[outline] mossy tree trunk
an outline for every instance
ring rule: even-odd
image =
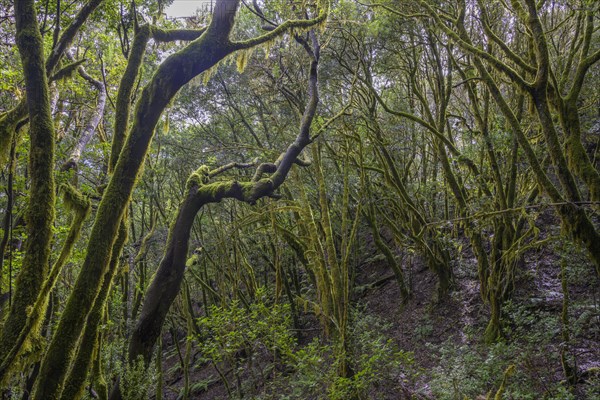
[[[30,141],[29,158],[30,184],[29,201],[26,213],[26,228],[27,238],[22,268],[17,278],[14,297],[8,317],[4,325],[0,339],[0,354],[7,354],[24,327],[27,319],[27,308],[34,304],[47,274],[50,255],[50,243],[52,239],[52,227],[54,220],[55,189],[54,180],[54,128],[51,115],[48,80],[44,60],[43,42],[38,25],[34,0],[15,0],[16,40],[23,69],[27,94],[27,110],[29,117],[29,131]]]
[[[80,339],[77,354],[72,363],[61,397],[62,400],[74,400],[82,397],[87,376],[92,364],[92,359],[94,351],[101,352],[98,341],[99,335],[98,329],[104,317],[106,308],[105,305],[110,293],[113,277],[117,274],[120,264],[120,259],[122,250],[127,240],[127,227],[121,224],[119,230],[118,237],[113,247],[109,268],[103,277],[101,289],[86,322],[84,330]]]
[[[180,206],[170,229],[165,253],[155,274],[145,294],[141,311],[129,342],[128,359],[132,363],[142,355],[147,365],[150,363],[153,350],[158,339],[168,312],[180,290],[184,275],[188,254],[189,240],[195,217],[201,208],[207,204],[219,202],[224,199],[229,198],[252,204],[262,197],[274,195],[274,191],[281,186],[293,164],[298,162],[298,158],[303,149],[311,142],[310,129],[318,104],[317,73],[318,50],[314,50],[310,69],[308,99],[296,139],[274,164],[258,164],[253,180],[249,182],[239,182],[235,180],[229,180],[210,183],[211,179],[232,168],[247,168],[254,165],[234,163],[212,170],[204,165],[191,175],[186,186],[186,195]],[[111,395],[111,399],[120,399],[120,394],[117,385]],[[263,178],[262,173],[271,173],[267,178]]]
[[[102,0],[92,0],[85,4],[55,42],[54,47],[45,62],[42,36],[39,30],[34,1],[15,1],[16,40],[20,55],[25,79],[26,97],[20,100],[17,106],[0,116],[0,162],[4,161],[3,156],[6,150],[6,145],[17,140],[16,131],[28,117],[30,138],[29,159],[30,188],[26,216],[26,226],[27,238],[22,268],[17,278],[14,301],[4,324],[0,338],[0,354],[2,354],[3,378],[8,371],[8,358],[16,356],[25,340],[40,326],[39,320],[44,313],[47,302],[46,286],[51,288],[51,284],[43,282],[47,278],[54,217],[55,190],[54,179],[54,149],[55,135],[51,112],[50,92],[48,82],[58,78],[62,73],[54,73],[65,50],[72,41],[79,29]],[[68,255],[73,244],[66,243],[55,266],[59,269],[66,260],[63,256]],[[73,242],[77,237],[80,227],[72,226]],[[65,66],[62,71],[67,70],[74,66]],[[29,306],[35,308],[30,312],[26,312]]]
[[[81,231],[83,223],[89,213],[91,208],[91,204],[89,200],[80,194],[73,188],[67,185],[62,185],[61,189],[64,193],[64,204],[73,211],[72,222],[58,258],[53,265],[37,296],[36,300],[27,316],[23,327],[9,349],[0,358],[0,381],[2,381],[7,375],[18,363],[16,360],[18,355],[22,352],[24,347],[29,347],[31,352],[31,345],[26,346],[27,343],[39,341],[39,332],[47,306],[52,290],[64,266],[67,262]],[[34,359],[36,355],[34,351]]]

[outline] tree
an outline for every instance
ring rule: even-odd
[[[237,51],[243,51],[270,41],[291,29],[303,29],[323,22],[328,14],[323,10],[318,11],[318,16],[311,20],[289,20],[264,35],[246,41],[234,42],[229,39],[239,2],[220,1],[215,7],[212,20],[206,29],[198,30],[165,31],[147,25],[139,27],[140,45],[131,51],[142,54],[150,36],[159,41],[186,40],[196,39],[189,46],[165,60],[143,92],[137,106],[131,129],[127,130],[128,109],[127,94],[124,108],[118,110],[124,117],[116,120],[125,121],[125,127],[118,125],[113,142],[113,158],[120,160],[114,164],[114,172],[104,193],[90,238],[88,251],[76,284],[70,296],[54,337],[42,362],[34,398],[59,398],[69,362],[72,358],[87,317],[93,307],[104,278],[109,285],[112,274],[107,274],[112,251],[118,235],[118,229],[142,164],[155,126],[162,112],[179,89],[192,78],[216,65],[220,60]],[[48,66],[54,67],[75,33],[99,2],[92,2],[82,10],[66,33],[67,39],[60,41],[44,69],[42,43],[33,3],[28,1],[16,3],[17,39],[27,77],[30,126],[32,188],[28,228],[30,229],[25,265],[20,275],[15,304],[3,331],[3,342],[9,346],[10,338],[18,336],[24,322],[13,323],[11,318],[24,315],[23,309],[34,303],[35,294],[47,274],[34,272],[28,265],[46,265],[49,257],[50,229],[53,219],[54,205],[53,162],[54,131],[50,115],[49,90],[46,75]],[[273,178],[277,186],[281,183],[285,174],[276,173]],[[9,121],[12,114],[21,115],[20,108],[4,116],[3,121]],[[135,58],[130,58],[134,78],[138,69]],[[133,87],[133,81],[124,80],[122,87]],[[290,162],[286,159],[283,165],[289,170]],[[99,309],[103,300],[99,299]]]
[[[156,397],[180,386],[182,398],[225,388],[231,397],[269,396],[270,389],[281,396],[351,398],[387,393],[385,379],[404,390],[410,386],[409,362],[391,342],[415,344],[416,365],[424,358],[441,360],[422,377],[433,392],[473,397],[491,389],[517,397],[531,389],[527,379],[540,381],[562,367],[569,389],[580,395],[584,361],[594,352],[571,351],[586,347],[593,315],[589,281],[598,279],[598,222],[598,109],[598,4],[592,1],[386,1],[374,4],[322,3],[222,0],[193,17],[176,20],[165,18],[163,2],[113,0],[76,2],[18,0],[15,5],[0,5],[0,53],[2,76],[0,99],[0,206],[4,213],[0,234],[0,380],[4,397],[77,399],[89,393],[102,399],[149,395],[156,369]],[[531,322],[524,314],[543,311],[547,335],[533,337],[515,328]],[[536,354],[552,365],[536,377],[519,361]],[[458,361],[463,369],[452,387],[438,372]],[[229,343],[226,357],[202,354],[206,343]],[[545,397],[560,397],[558,379],[545,389]],[[571,238],[583,247],[591,262],[568,245]],[[198,367],[208,374],[204,385],[193,380]],[[552,299],[542,295],[551,275]],[[373,318],[374,311],[390,325],[380,326]],[[276,332],[280,339],[255,337]],[[176,354],[176,368],[171,368],[170,354]],[[275,331],[268,324],[285,320]],[[537,349],[516,355],[523,346]],[[562,313],[556,304],[562,290]],[[528,387],[519,393],[516,381]],[[255,312],[272,306],[272,313]]]
[[[304,44],[311,59],[308,89],[308,98],[297,137],[274,163],[261,163],[256,166],[256,171],[250,182],[240,182],[235,180],[210,182],[213,178],[233,168],[248,168],[254,164],[231,163],[212,170],[207,166],[202,166],[187,179],[185,197],[180,205],[170,229],[164,256],[151,283],[146,292],[141,311],[129,342],[128,357],[130,363],[134,363],[141,356],[148,365],[157,340],[160,334],[168,311],[180,290],[187,259],[191,229],[196,215],[204,205],[211,203],[217,203],[226,198],[232,198],[254,205],[261,197],[276,196],[275,192],[285,180],[289,171],[294,164],[304,164],[299,158],[302,151],[313,140],[310,135],[310,130],[315,114],[318,102],[317,71],[320,49],[315,33],[310,31],[311,45],[298,37]],[[110,398],[121,398],[116,393]],[[262,176],[269,173],[268,177]]]

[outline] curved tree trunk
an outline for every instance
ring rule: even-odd
[[[68,367],[75,353],[78,339],[85,327],[85,322],[101,289],[101,283],[110,262],[112,249],[117,237],[117,231],[129,203],[130,197],[145,159],[153,133],[162,113],[180,88],[196,76],[214,66],[225,57],[237,50],[253,47],[277,37],[289,29],[296,27],[309,27],[323,21],[328,13],[322,12],[315,20],[291,21],[260,37],[243,42],[231,42],[229,38],[239,1],[220,0],[216,4],[211,23],[203,34],[183,49],[167,58],[160,66],[140,96],[131,128],[117,162],[111,179],[100,202],[79,276],[69,297],[53,338],[43,359],[33,398],[37,400],[50,400],[59,398],[66,376]],[[276,182],[278,178],[275,173],[269,183]],[[261,187],[269,184],[265,182]]]
[[[274,191],[283,183],[291,167],[295,163],[303,149],[310,143],[310,127],[315,114],[318,102],[317,71],[319,53],[318,44],[312,54],[313,58],[310,68],[308,95],[309,99],[303,115],[298,135],[295,140],[282,155],[275,164],[262,164],[258,166],[253,182],[245,182],[229,181],[209,183],[209,179],[231,168],[245,168],[254,165],[233,163],[212,171],[204,165],[189,177],[186,187],[186,196],[180,205],[175,219],[170,229],[165,252],[158,269],[146,292],[141,311],[130,340],[128,357],[130,364],[142,356],[147,366],[150,362],[153,350],[158,339],[168,312],[180,290],[184,275],[188,253],[189,239],[195,216],[204,205],[219,202],[223,199],[230,198],[253,204],[260,198],[273,195]],[[111,394],[111,400],[121,399],[118,383]],[[260,171],[272,170],[272,174],[267,178],[260,179]]]
[[[87,376],[90,369],[93,353],[97,347],[98,335],[98,328],[102,322],[106,308],[105,303],[110,293],[112,280],[117,273],[122,250],[127,240],[127,228],[123,222],[120,227],[118,237],[113,249],[110,265],[108,270],[103,278],[101,290],[87,319],[84,331],[80,340],[79,349],[70,369],[70,372],[66,381],[65,387],[61,395],[61,400],[70,400],[79,399],[82,397]]]

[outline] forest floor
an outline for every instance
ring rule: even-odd
[[[435,275],[417,260],[412,267],[413,296],[406,305],[402,306],[398,287],[393,280],[365,295],[362,300],[367,311],[390,323],[386,334],[402,349],[412,351],[414,359],[412,381],[404,384],[404,393],[425,398],[465,398],[456,395],[478,389],[482,390],[476,399],[485,399],[490,391],[495,392],[503,376],[503,370],[512,363],[521,369],[523,384],[537,386],[540,396],[531,398],[552,398],[550,386],[562,384],[564,377],[559,357],[562,339],[558,322],[562,308],[562,292],[557,259],[551,254],[536,254],[529,257],[527,264],[531,269],[522,272],[532,279],[521,279],[516,286],[513,302],[523,305],[506,317],[509,322],[506,333],[509,344],[501,343],[490,349],[481,341],[489,316],[489,308],[481,301],[474,257],[464,258],[456,272],[456,288],[450,295],[438,300]],[[586,330],[573,339],[572,351],[577,352],[577,368],[585,377],[578,382],[574,392],[577,399],[599,399],[600,341],[600,324],[598,313],[598,288],[588,282],[570,287],[572,320],[585,319],[585,312],[591,307],[595,308],[595,320],[586,321]],[[375,265],[364,275],[367,281],[377,281],[390,274],[385,265]],[[372,399],[404,399],[392,386],[373,394]],[[508,399],[530,398],[517,395],[501,397]],[[595,300],[591,306],[588,300],[595,292]],[[593,389],[598,397],[588,395]],[[432,381],[435,381],[436,390],[432,390]],[[512,321],[521,317],[526,321]],[[553,398],[562,398],[558,392]]]
[[[600,399],[600,288],[589,264],[579,250],[572,248],[550,251],[547,246],[529,251],[517,273],[513,299],[505,308],[505,341],[486,346],[482,340],[490,309],[481,301],[475,261],[465,242],[461,260],[455,260],[456,288],[447,296],[438,299],[436,278],[417,257],[404,256],[403,263],[412,291],[412,296],[406,304],[402,304],[398,287],[387,265],[376,257],[359,267],[355,279],[357,289],[352,301],[366,314],[376,317],[384,328],[381,334],[391,340],[397,348],[412,355],[412,361],[393,379],[383,380],[369,390],[365,399],[485,399],[491,393],[493,398],[504,377],[504,371],[513,364],[516,372],[507,378],[507,387],[502,399]],[[195,385],[191,399],[225,399],[229,397],[227,390],[212,364],[204,365],[190,372],[190,382]],[[179,399],[183,380],[175,347],[170,346],[170,357],[165,359],[166,399]],[[569,314],[571,340],[569,346],[563,346],[561,315],[563,300],[560,275],[561,257],[567,257],[570,301]],[[567,358],[578,371],[578,381],[570,393],[566,389],[560,358],[563,347]],[[299,342],[300,346],[307,344],[318,331],[318,322],[305,322],[306,335]],[[276,394],[262,395],[274,387],[267,385],[255,389],[259,396],[246,395],[245,398],[279,398]],[[230,369],[221,372],[228,375],[231,392],[235,394],[236,381]],[[239,379],[249,378],[243,371]],[[186,345],[182,339],[181,349]],[[553,235],[559,232],[545,232]]]

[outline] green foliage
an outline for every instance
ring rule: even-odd
[[[439,363],[433,370],[433,378],[430,382],[432,392],[435,398],[441,399],[456,400],[466,398],[472,398],[489,392],[500,386],[505,369],[513,362],[516,356],[515,349],[503,343],[499,343],[492,346],[486,356],[485,349],[477,348],[467,345],[455,347],[447,342],[441,349]],[[517,381],[521,383],[522,371],[517,370],[517,377],[510,381],[505,391],[508,397],[518,393],[520,399],[536,399],[536,394],[530,387],[516,386],[517,392],[513,392],[515,386],[513,382]]]
[[[433,333],[434,329],[433,322],[428,314],[425,314],[421,316],[420,322],[417,325],[414,330],[414,335],[416,339],[421,340],[429,336]]]
[[[553,339],[559,335],[559,317],[550,313],[532,310],[508,301],[505,308],[507,332],[511,342],[499,342],[487,347],[481,344],[467,344],[456,346],[452,340],[447,341],[438,348],[430,346],[432,350],[440,350],[437,366],[433,369],[430,384],[433,395],[439,399],[455,399],[472,398],[489,393],[493,396],[501,386],[506,370],[514,364],[514,375],[506,379],[502,399],[576,399],[567,388],[553,379],[554,372],[547,366],[559,364],[559,350],[552,346]]]
[[[399,350],[383,332],[389,328],[375,317],[354,311],[352,315],[352,324],[348,334],[348,351],[350,355],[348,361],[353,373],[347,377],[342,377],[338,374],[341,360],[335,358],[334,344],[315,338],[307,345],[295,351],[289,363],[294,372],[288,376],[282,375],[269,384],[269,389],[260,399],[305,399],[309,398],[339,400],[355,398],[360,399],[378,398],[373,389],[386,382],[397,382],[406,372],[413,362],[411,354]]]
[[[175,306],[170,312],[174,336],[188,330],[186,354],[191,356],[165,368],[173,374],[188,371],[190,392],[211,390],[229,379],[246,398],[283,399],[327,398],[331,399],[382,398],[376,387],[388,384],[397,390],[413,360],[397,349],[384,333],[408,334],[419,347],[452,323],[418,307],[424,289],[417,266],[429,264],[444,280],[446,271],[456,271],[456,299],[464,300],[465,283],[482,288],[482,299],[467,308],[488,307],[491,298],[499,299],[497,317],[504,341],[487,347],[479,343],[481,319],[463,320],[461,345],[455,339],[429,348],[415,347],[428,362],[427,395],[442,399],[502,396],[508,399],[550,398],[600,397],[598,375],[590,362],[600,331],[597,300],[598,273],[585,251],[564,238],[556,245],[559,222],[548,203],[567,203],[581,209],[563,212],[563,233],[595,238],[595,230],[576,222],[597,215],[595,171],[576,161],[583,158],[578,134],[592,163],[598,162],[597,63],[588,73],[580,96],[573,97],[574,109],[565,109],[549,95],[551,117],[543,124],[528,93],[478,50],[489,44],[494,57],[531,81],[539,64],[528,25],[512,8],[519,2],[467,2],[466,24],[483,28],[485,10],[497,40],[481,29],[469,30],[475,50],[469,50],[449,31],[456,30],[461,2],[409,1],[371,5],[344,0],[333,2],[328,25],[336,27],[318,35],[322,45],[319,75],[320,114],[312,125],[322,146],[319,157],[282,187],[280,201],[265,200],[252,207],[228,202],[204,208],[194,223],[191,247],[203,247],[189,259],[187,273],[195,275],[189,293],[189,312]],[[306,102],[304,50],[295,38],[311,41],[304,29],[296,29],[283,40],[274,37],[256,49],[262,57],[252,57],[252,50],[239,51],[205,72],[206,86],[186,85],[165,107],[141,117],[142,122],[163,112],[164,121],[153,130],[152,149],[131,199],[124,193],[131,233],[103,320],[101,358],[106,381],[122,380],[127,398],[151,398],[152,373],[146,374],[141,363],[125,366],[126,334],[131,331],[145,289],[162,254],[169,227],[187,187],[209,184],[211,170],[228,162],[274,161],[294,136]],[[123,105],[116,101],[120,80],[132,62],[135,16],[131,0],[104,0],[68,47],[93,78],[104,80],[110,106],[75,171],[52,173],[67,197],[54,206],[57,216],[53,225],[50,264],[56,260],[67,235],[72,205],[97,207],[110,176],[109,161],[115,116],[141,99],[162,94],[164,85],[147,94],[140,92],[166,58],[188,45],[182,41],[159,43],[150,39]],[[598,54],[598,11],[561,2],[541,2],[538,10],[549,42],[553,81],[547,85],[551,92],[567,94],[583,57],[585,24],[594,23],[588,54]],[[22,218],[27,207],[43,205],[29,198],[44,182],[33,183],[29,155],[45,154],[49,146],[34,150],[26,123],[17,133],[12,236],[8,240],[0,278],[0,294],[15,293],[15,278],[25,268],[23,244],[37,241]],[[52,104],[57,167],[68,157],[97,101],[97,91],[77,74],[52,84],[58,100]],[[388,328],[364,312],[353,312],[357,285],[367,288],[360,296],[377,296],[381,288],[362,276],[366,264],[382,265],[384,261],[405,271],[416,301],[389,319],[396,325]],[[15,43],[13,3],[5,1],[0,54],[0,123],[8,122],[11,110],[24,95],[22,68]],[[95,250],[112,235],[102,233],[87,247],[91,223],[85,223],[54,289],[48,332],[54,334],[84,260],[96,251],[99,259],[110,250]],[[264,0],[255,4],[268,20],[280,25],[286,18],[314,17],[325,1],[291,4],[282,0]],[[209,17],[166,20],[160,13],[165,1],[135,0],[138,22],[162,28],[199,28]],[[242,41],[265,33],[254,7],[248,3],[239,10],[231,38]],[[56,0],[37,6],[46,57],[52,50]],[[563,325],[559,320],[560,290],[556,283],[555,257],[566,261],[565,271],[571,300]],[[367,207],[390,254],[372,256],[373,237],[364,218]],[[578,372],[575,389],[561,385],[561,351]],[[21,398],[29,369],[22,366],[4,397]],[[62,4],[60,27],[63,33],[83,3]],[[0,176],[0,211],[7,208],[7,169]],[[223,376],[197,377],[195,368],[213,368],[206,360],[220,367]],[[253,169],[228,171],[225,180],[251,180]],[[492,94],[485,70],[505,98],[509,113]],[[474,259],[472,234],[480,235],[480,250],[490,263]],[[550,145],[547,128],[556,125],[560,146]],[[155,222],[156,234],[146,248],[140,240]],[[573,168],[576,186],[565,190],[565,172]],[[174,344],[166,340],[160,359],[175,354]],[[166,390],[178,390],[177,375],[165,379]],[[181,324],[198,316],[199,308],[208,315],[189,327]],[[89,290],[81,290],[79,298],[92,291],[101,280],[90,279]],[[550,305],[534,284],[544,292],[552,290]],[[516,57],[497,46],[504,41]],[[555,162],[563,151],[569,163]],[[149,251],[136,259],[140,247]],[[443,300],[431,307],[448,307]],[[64,59],[53,72],[68,65]],[[477,123],[477,108],[484,121]]]
[[[352,325],[348,333],[348,360],[336,359],[335,343],[315,338],[305,346],[298,346],[290,327],[290,310],[288,304],[269,304],[265,289],[260,288],[257,293],[257,301],[244,308],[238,300],[225,307],[212,307],[208,317],[199,319],[199,327],[202,332],[201,353],[207,360],[228,365],[245,365],[249,368],[259,369],[259,372],[272,371],[273,379],[268,382],[266,388],[258,399],[290,399],[325,398],[337,400],[352,398],[367,398],[374,385],[397,380],[404,368],[412,363],[411,355],[400,351],[382,332],[390,328],[372,316],[356,312],[352,313]],[[341,361],[348,362],[354,374],[347,377],[340,377],[339,370]],[[270,355],[268,365],[257,366],[251,359],[264,359],[265,354]],[[257,383],[246,381],[245,388]]]
[[[584,387],[584,391],[587,396],[587,398],[591,399],[595,399],[600,398],[600,371],[597,367],[593,372],[593,376],[591,376],[589,380],[585,383]]]
[[[12,92],[11,95],[18,99],[20,96],[20,92],[17,86],[17,84],[22,77],[20,71],[15,69],[8,69],[4,67],[0,70],[0,74],[4,77],[0,83],[0,90],[4,93],[2,94]]]
[[[139,356],[135,363],[131,364],[126,364],[121,379],[121,391],[123,400],[144,400],[149,398],[150,391],[155,385],[155,380],[156,378],[152,368],[146,369],[144,362],[143,357]]]
[[[402,351],[388,338],[382,333],[391,327],[382,323],[374,316],[354,311],[349,336],[349,343],[351,356],[350,363],[354,374],[348,378],[336,377],[332,386],[328,392],[328,398],[338,400],[356,398],[364,399],[370,398],[369,393],[376,385],[388,380],[396,381],[412,363],[412,354]]]
[[[203,333],[201,340],[201,352],[205,358],[216,363],[224,361],[233,361],[237,353],[244,350],[249,357],[263,349],[268,351],[272,356],[274,361],[281,357],[289,358],[296,343],[290,330],[290,307],[286,304],[269,304],[265,289],[260,287],[256,293],[257,301],[251,304],[246,308],[237,300],[224,307],[212,306],[209,315],[198,320],[199,327]]]
[[[521,304],[513,301],[508,301],[505,305],[505,317],[507,328],[507,335],[511,341],[516,341],[521,340],[526,341],[532,345],[537,345],[541,346],[549,343],[553,338],[558,336],[559,332],[559,317],[550,312],[537,309],[534,305]]]

